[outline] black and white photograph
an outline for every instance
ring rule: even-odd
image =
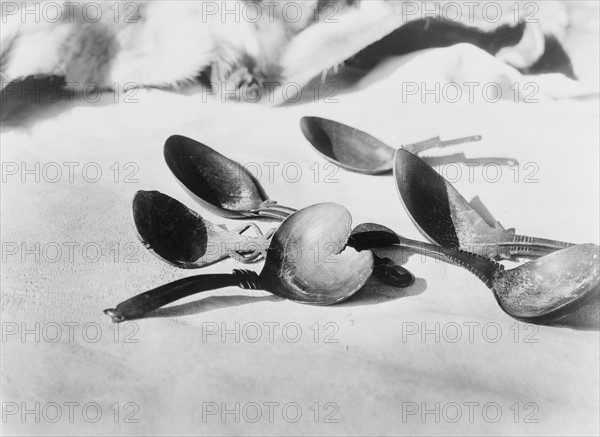
[[[0,245],[0,357],[1,436],[277,436],[596,436],[600,435],[600,4],[598,0],[0,0]]]

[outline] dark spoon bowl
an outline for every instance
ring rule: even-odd
[[[134,197],[132,208],[133,218],[139,239],[141,240],[145,247],[161,259],[180,268],[187,268],[206,255],[208,243],[208,227],[203,218],[176,200],[156,191],[139,191]]]
[[[199,269],[231,257],[242,263],[248,263],[256,261],[265,253],[268,246],[270,234],[264,236],[260,230],[253,225],[242,227],[242,232],[254,226],[257,237],[248,237],[215,225],[174,198],[157,191],[138,191],[134,197],[132,210],[134,223],[139,239],[149,251],[160,259],[176,267],[186,269]]]
[[[255,217],[250,215],[246,211],[258,209],[269,199],[259,183],[249,171],[238,163],[229,159],[203,144],[184,136],[174,135],[167,139],[164,148],[164,158],[171,171],[188,193],[207,209],[215,214],[229,218]]]

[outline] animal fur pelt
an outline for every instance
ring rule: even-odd
[[[537,62],[544,52],[544,39],[538,25],[525,25],[527,9],[503,9],[501,19],[487,20],[465,9],[457,20],[449,20],[439,2],[414,2],[394,0],[225,0],[106,2],[17,2],[2,0],[2,28],[0,52],[0,71],[3,89],[10,84],[28,78],[56,78],[79,87],[94,84],[102,88],[135,86],[146,87],[180,87],[201,77],[226,89],[243,89],[260,92],[266,85],[276,86],[292,81],[302,86],[319,74],[353,57],[369,46],[371,51],[362,52],[364,61],[371,64],[387,50],[390,42],[397,46],[393,38],[379,46],[373,45],[408,23],[422,22],[417,27],[423,29],[443,25],[447,27],[431,45],[460,42],[464,37],[496,54],[505,44],[518,46],[521,39],[529,41],[526,49],[513,51],[505,60],[524,70]],[[418,49],[424,38],[418,38],[405,50]],[[458,38],[452,29],[461,29],[463,36]],[[498,38],[498,34],[506,34],[504,40]]]

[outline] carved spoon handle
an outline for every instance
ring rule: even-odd
[[[156,288],[133,297],[119,304],[113,309],[108,309],[104,311],[116,323],[137,318],[168,304],[183,298],[206,291],[227,287],[236,286],[246,289],[260,289],[258,276],[255,272],[240,270],[234,270],[233,274],[210,274],[193,276],[160,286]]]
[[[458,249],[451,249],[404,238],[398,235],[399,247],[403,249],[407,248],[417,253],[457,265],[466,269],[475,275],[491,289],[497,273],[504,270],[504,266],[485,257]]]

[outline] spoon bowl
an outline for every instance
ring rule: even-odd
[[[573,304],[585,299],[590,293],[598,292],[598,285],[600,281],[598,250],[598,246],[591,244],[582,244],[558,251],[526,263],[517,268],[505,271],[495,279],[494,289],[498,302],[506,312],[519,318],[553,319],[567,314],[566,309],[577,306]]]
[[[318,117],[302,117],[300,124],[302,132],[318,153],[324,158],[345,169],[355,172],[372,175],[388,173],[392,170],[392,163],[396,150],[372,136],[362,131],[340,123]]]
[[[273,206],[275,202],[269,200],[261,185],[249,171],[238,163],[229,159],[207,146],[184,136],[174,135],[167,139],[164,148],[164,157],[168,166],[176,178],[188,193],[205,208],[218,215],[234,219],[260,216],[260,210]]]
[[[352,231],[350,214],[344,207],[334,204],[319,204],[302,210],[294,214],[284,221],[281,226],[274,234],[260,278],[267,289],[278,295],[295,301],[317,305],[329,305],[345,300],[361,288],[373,271],[374,263],[372,253],[368,250],[359,252],[346,245]]]

